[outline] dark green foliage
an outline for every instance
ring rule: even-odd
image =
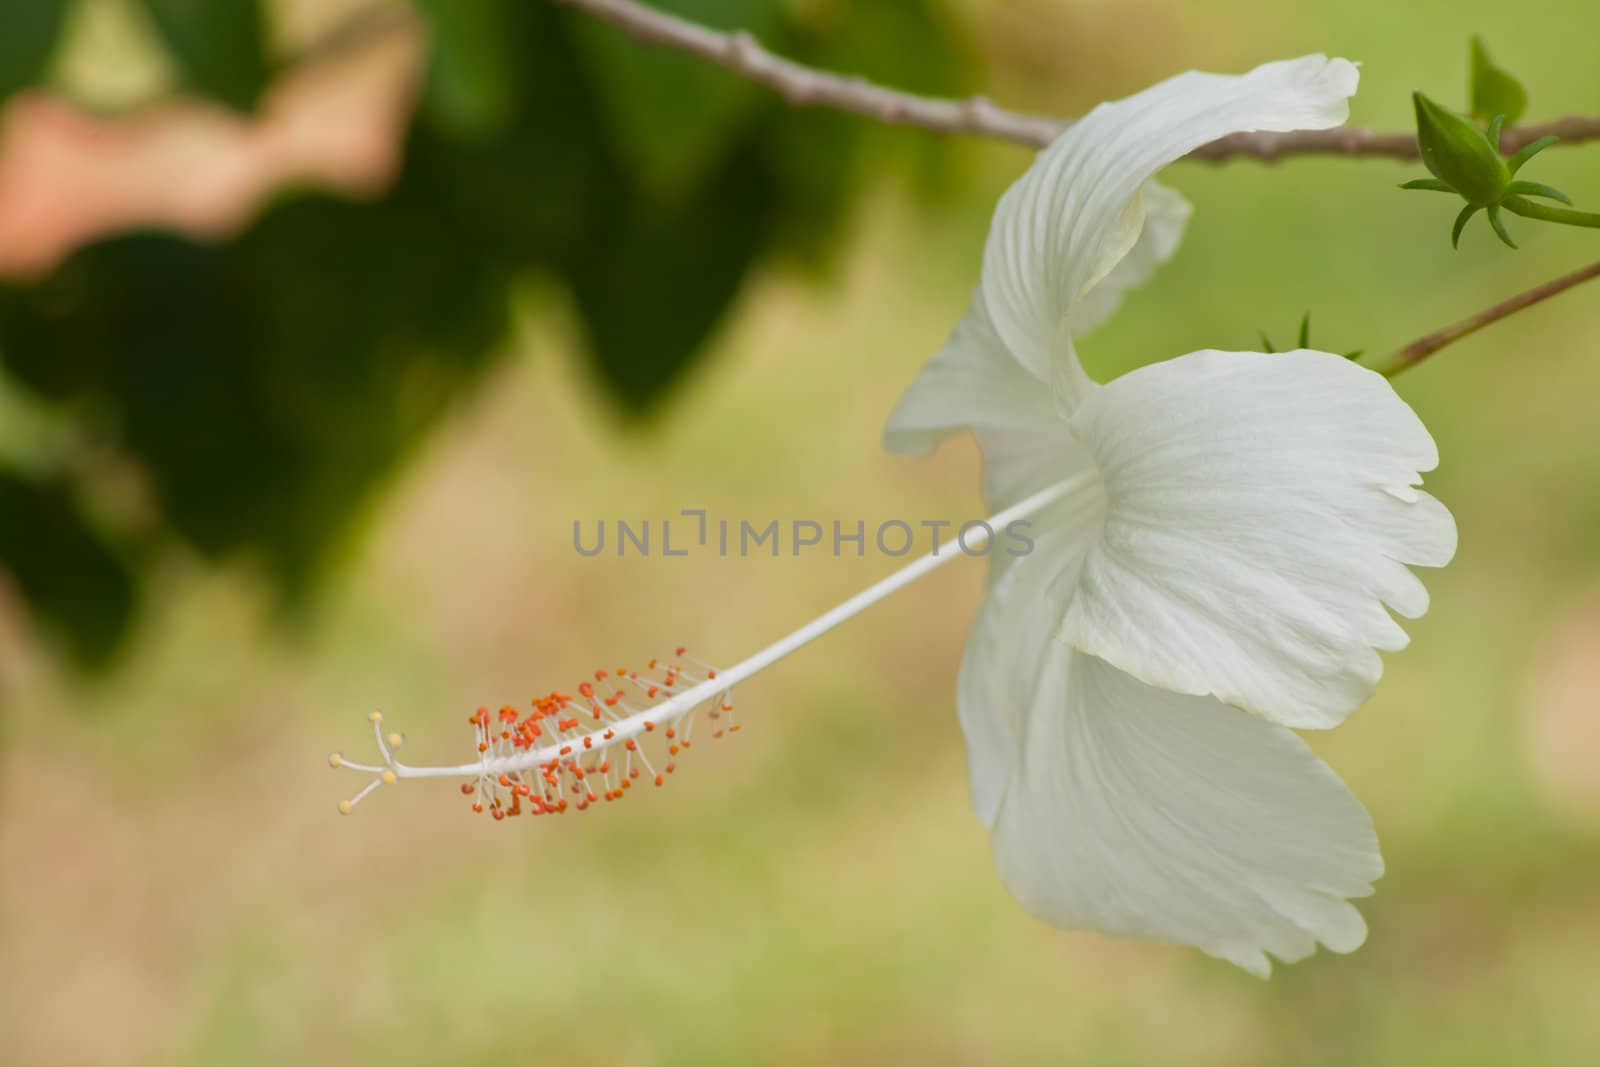
[[[423,110],[435,125],[469,136],[500,134],[515,116],[523,84],[519,66],[524,51],[516,35],[517,9],[524,0],[417,0],[431,32],[430,62],[424,89]]]
[[[6,0],[6,11],[0,18],[0,101],[14,92],[38,80],[45,71],[54,52],[69,0]]]
[[[266,83],[269,65],[265,16],[261,0],[141,0],[188,87],[242,110],[252,108]]]
[[[536,273],[565,286],[582,321],[591,376],[625,418],[659,411],[694,364],[755,266],[778,255],[816,267],[823,263],[861,177],[860,150],[879,136],[919,145],[926,135],[864,128],[859,118],[796,110],[730,73],[643,46],[613,29],[548,3],[511,0],[419,0],[434,33],[428,80],[395,187],[370,204],[305,193],[286,196],[237,239],[209,245],[171,234],[128,234],[86,248],[38,283],[0,285],[0,355],[14,386],[86,421],[146,475],[160,513],[160,530],[217,559],[243,554],[262,561],[288,594],[303,593],[384,480],[504,349],[512,287]],[[827,9],[816,24],[795,22],[788,4],[688,0],[666,5],[716,25],[753,29],[773,48],[823,66],[844,66],[946,92],[953,61],[924,5],[893,0]],[[131,615],[133,579],[85,526],[52,556],[28,547],[37,531],[56,530],[76,513],[60,498],[11,491],[6,559],[41,618],[52,620],[80,654],[109,648]],[[191,86],[242,107],[259,89],[260,12],[247,3],[146,0]],[[100,548],[97,565],[64,554],[71,545]],[[217,22],[215,56],[196,48]],[[31,518],[49,502],[55,526]],[[117,602],[108,573],[125,580]],[[98,588],[102,610],[84,611]]]
[[[28,480],[0,470],[0,567],[9,573],[35,617],[58,638],[79,665],[96,666],[107,663],[133,615],[136,599],[135,580],[127,565],[84,518],[65,485]]]

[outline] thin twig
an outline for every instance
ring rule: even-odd
[[[641,42],[661,45],[691,54],[732,71],[779,94],[794,107],[824,107],[856,113],[885,123],[914,126],[936,132],[974,134],[1031,145],[1047,145],[1070,124],[1058,119],[1003,110],[979,95],[963,100],[929,98],[880,86],[860,77],[825,73],[775,55],[747,32],[721,32],[631,0],[555,0],[619,27]]]
[[[885,123],[914,126],[935,132],[969,134],[1040,147],[1049,143],[1071,124],[1066,120],[1005,110],[980,95],[962,100],[929,98],[881,86],[861,78],[820,71],[774,55],[747,32],[720,32],[632,0],[554,0],[613,24],[640,41],[677,49],[726,68],[772,90],[796,107],[827,107],[859,114]],[[1285,156],[1314,154],[1415,159],[1419,153],[1411,132],[1377,132],[1353,126],[1326,130],[1283,133],[1241,133],[1220,139],[1191,152],[1191,158],[1217,162],[1244,156],[1272,162]],[[1556,135],[1564,145],[1600,138],[1600,117],[1573,116],[1547,123],[1514,127],[1502,132],[1502,149],[1513,153],[1541,136]]]
[[[1381,362],[1366,365],[1387,377],[1392,377],[1452,343],[1527,308],[1543,302],[1584,282],[1600,276],[1600,262],[1596,262],[1529,290],[1416,340]]]

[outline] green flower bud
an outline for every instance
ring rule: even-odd
[[[1498,204],[1506,195],[1512,176],[1509,167],[1496,146],[1482,130],[1467,118],[1442,107],[1417,91],[1414,95],[1418,141],[1424,165],[1440,180],[1448,185],[1473,206],[1482,207]]]

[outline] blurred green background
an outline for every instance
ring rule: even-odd
[[[883,557],[579,558],[572,522],[669,517],[690,506],[736,521],[977,518],[976,450],[960,441],[925,462],[886,457],[876,443],[888,408],[964,309],[994,199],[1028,163],[1027,151],[785,109],[756,90],[530,0],[419,3],[433,37],[387,15],[307,56],[357,5],[143,0],[28,1],[0,16],[0,92],[41,82],[118,129],[197,93],[270,117],[293,109],[278,86],[372,48],[392,52],[367,111],[326,107],[322,81],[296,91],[337,149],[391,115],[397,174],[272,182],[265,206],[162,208],[181,222],[20,252],[55,215],[94,207],[57,184],[25,204],[29,177],[56,157],[19,151],[38,89],[12,96],[0,156],[0,745],[0,1061],[9,1064],[442,1064],[493,1058],[589,1064],[1097,1064],[1595,1063],[1600,1047],[1600,610],[1599,289],[1577,291],[1444,352],[1396,382],[1439,440],[1444,463],[1427,483],[1457,514],[1462,547],[1375,699],[1338,732],[1310,738],[1372,810],[1389,860],[1355,956],[1319,955],[1263,983],[1193,951],[1047,929],[1006,898],[968,804],[953,685],[983,566],[949,567],[741,689],[745,731],[684,761],[670,791],[577,818],[502,825],[472,816],[449,784],[386,789],[347,821],[333,809],[360,781],[325,768],[326,751],[364,752],[367,711],[382,707],[418,762],[466,759],[466,711],[573,685],[594,665],[641,661],[681,643],[717,663],[737,660],[889,570]],[[878,3],[683,0],[670,6],[723,26],[747,26],[784,52],[927,92],[980,90],[1009,105],[1069,115],[1188,67],[1230,71],[1315,50],[1364,61],[1354,122],[1404,129],[1413,87],[1464,107],[1467,38],[1477,32],[1531,91],[1530,119],[1600,111],[1588,0],[1541,4],[1538,19],[1490,2],[1186,3],[1176,0]],[[1100,377],[1200,347],[1255,347],[1261,329],[1286,342],[1308,308],[1320,346],[1381,352],[1595,256],[1592,236],[1511,220],[1519,254],[1476,225],[1452,253],[1446,201],[1394,190],[1421,167],[1377,160],[1176,165],[1165,175],[1197,208],[1179,256],[1081,348]],[[1600,148],[1551,150],[1533,176],[1600,204]],[[139,157],[163,197],[200,186],[196,134]],[[133,165],[100,167],[113,187]]]

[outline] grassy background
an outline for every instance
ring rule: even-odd
[[[593,664],[639,661],[681,642],[723,663],[737,659],[888,570],[885,558],[578,559],[569,545],[573,519],[661,517],[692,506],[735,520],[976,517],[976,455],[963,441],[920,463],[882,456],[876,438],[889,406],[964,308],[993,200],[1028,160],[1017,148],[964,147],[966,178],[929,206],[890,186],[873,192],[840,272],[823,284],[771,275],[752,292],[673,412],[648,431],[622,429],[570,369],[571,315],[550,293],[529,291],[515,358],[386,495],[320,612],[297,640],[275,630],[253,575],[177,565],[125,671],[101,683],[63,677],[19,632],[0,633],[10,687],[0,769],[0,1061],[18,1064],[447,1064],[507,1057],[578,1064],[927,1063],[1592,1063],[1600,1049],[1600,528],[1600,465],[1594,420],[1600,288],[1575,293],[1445,352],[1397,383],[1437,436],[1445,462],[1428,484],[1457,514],[1462,548],[1376,698],[1337,733],[1311,739],[1373,810],[1390,868],[1365,910],[1372,936],[1353,957],[1320,955],[1263,983],[1191,951],[1055,931],[1033,921],[1005,896],[970,812],[953,702],[956,664],[982,579],[978,564],[944,570],[743,688],[744,733],[686,758],[670,791],[578,818],[499,826],[470,816],[451,786],[387,790],[349,821],[332,812],[357,781],[325,769],[327,750],[363,751],[366,711],[382,706],[416,758],[465,759],[467,709],[573,685]],[[1381,161],[1176,166],[1166,177],[1195,202],[1196,216],[1180,256],[1082,348],[1100,376],[1200,347],[1252,347],[1261,328],[1286,341],[1306,308],[1320,344],[1381,351],[1594,256],[1593,235],[1511,222],[1525,249],[1512,255],[1476,225],[1454,254],[1446,201],[1392,188],[1421,169]],[[1585,0],[1515,10],[1484,2],[1184,3],[1173,0],[979,4],[960,7],[998,100],[1067,113],[1188,66],[1228,70],[1317,49],[1365,61],[1355,122],[1403,126],[1412,87],[1462,102],[1467,37],[1477,31],[1530,88],[1535,117],[1600,109]],[[1600,204],[1600,149],[1550,151],[1532,174]]]

